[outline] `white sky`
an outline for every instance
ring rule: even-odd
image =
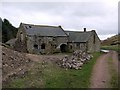
[[[2,19],[6,18],[7,19],[10,21],[13,26],[18,27],[21,22],[30,24],[49,25],[53,25],[57,26],[61,25],[65,30],[73,30],[80,31],[84,29],[82,28],[86,27],[88,30],[95,29],[99,36],[101,40],[105,39],[118,33],[118,1],[120,0],[57,0],[59,1],[53,0],[44,0],[44,3],[43,0],[17,0],[19,1],[13,0],[2,0],[0,3],[0,8],[1,10],[0,15]]]

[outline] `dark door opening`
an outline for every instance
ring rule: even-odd
[[[45,49],[45,43],[44,42],[41,46],[41,49]]]
[[[38,49],[38,45],[36,43],[34,46],[35,49]]]
[[[66,44],[62,44],[60,47],[61,52],[67,52],[67,45]]]

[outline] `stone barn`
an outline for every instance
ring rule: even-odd
[[[47,54],[57,52],[66,52],[67,50],[68,35],[65,32],[62,28],[61,26],[49,26],[39,25],[25,24],[21,23],[19,27],[18,32],[16,38],[17,39],[15,45],[16,43],[15,47],[16,46],[15,48],[16,50],[30,53],[45,54]]]
[[[68,51],[72,52],[76,50],[80,50],[92,53],[92,52],[96,52],[100,51],[100,44],[101,42],[95,30],[90,31],[86,31],[86,28],[84,28],[84,31],[64,31],[61,26],[51,26],[39,25],[27,24],[21,23],[18,29],[18,32],[16,38],[8,41],[6,44],[10,45],[12,47],[16,50],[18,51],[31,53],[42,54],[48,54],[58,52],[68,52]]]
[[[95,30],[90,31],[86,31],[86,29],[85,27],[83,32],[73,31],[66,31],[66,32],[68,35],[69,36],[68,41],[69,50],[71,51],[78,50],[86,51],[91,53],[94,52],[99,52],[100,50],[100,43],[101,43],[99,38],[96,32],[95,31]]]

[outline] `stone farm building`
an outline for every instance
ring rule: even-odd
[[[18,51],[31,53],[42,54],[48,54],[58,52],[66,52],[71,51],[71,52],[79,49],[82,50],[89,52],[101,51],[100,50],[100,40],[95,30],[90,31],[86,31],[86,29],[85,27],[83,32],[71,31],[64,31],[61,26],[49,26],[39,25],[25,24],[21,23],[19,27],[18,32],[16,38],[11,40],[13,42],[11,43],[10,41],[6,42],[8,44],[15,48],[14,49]]]

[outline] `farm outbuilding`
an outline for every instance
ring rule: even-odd
[[[16,38],[15,45],[14,45],[15,50],[23,52],[33,53],[40,54],[48,54],[58,52],[68,52],[68,51],[72,52],[79,49],[80,50],[88,52],[93,52],[100,51],[100,40],[95,30],[90,31],[86,31],[86,28],[83,29],[85,30],[80,32],[76,31],[66,31],[60,26],[53,26],[39,25],[27,24],[21,23],[19,27],[18,32]]]

